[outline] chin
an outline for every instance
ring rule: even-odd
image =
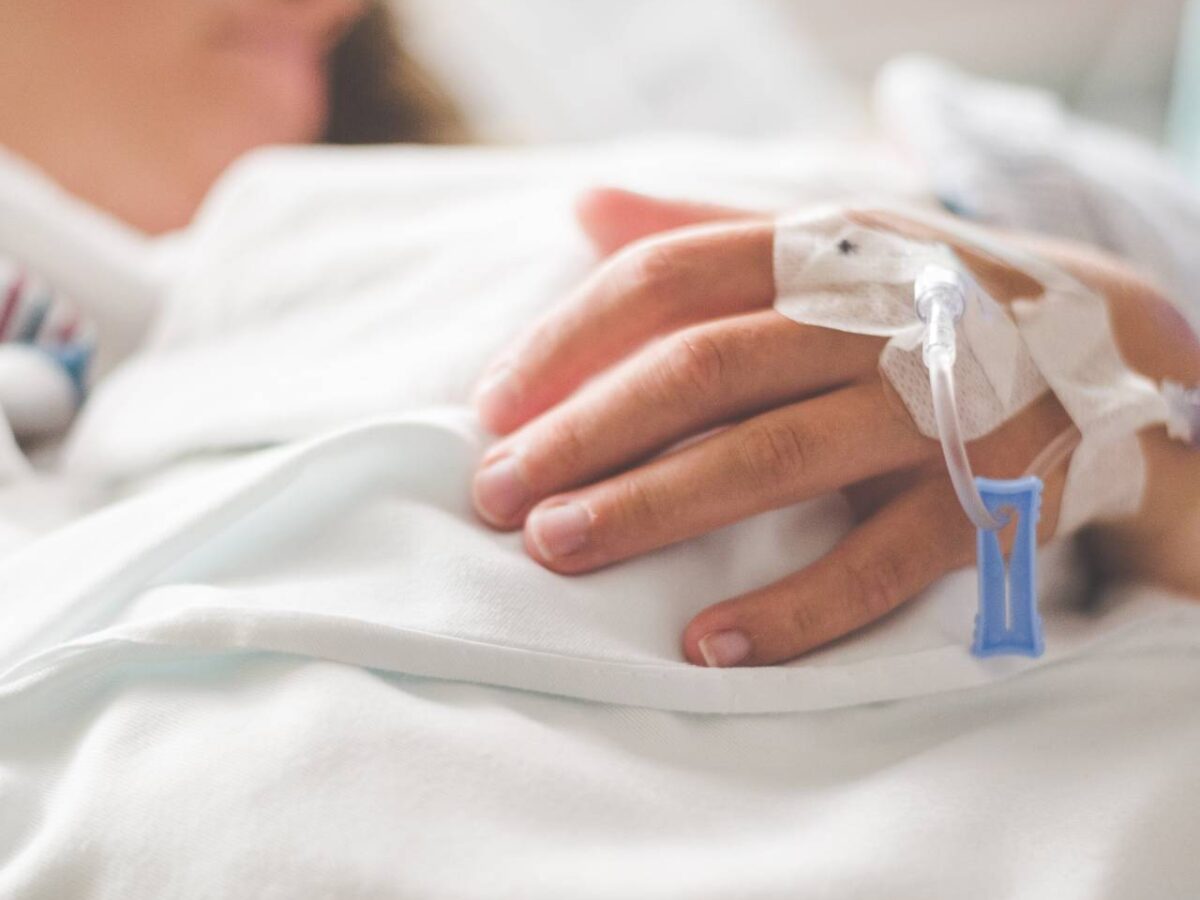
[[[318,141],[324,133],[329,118],[328,95],[323,91],[319,97],[287,98],[268,108],[262,109],[260,115],[253,119],[254,126],[259,132],[256,139],[256,144],[310,144]]]
[[[310,143],[319,139],[323,133],[329,116],[329,89],[327,68],[323,63],[291,61],[281,65],[278,60],[261,60],[239,65],[238,78],[226,80],[227,88],[216,94],[227,105],[233,97],[236,105],[229,109],[229,133],[240,135],[240,143],[248,144],[245,149],[264,144]]]

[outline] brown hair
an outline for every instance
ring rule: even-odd
[[[467,138],[461,117],[453,104],[435,82],[401,47],[395,19],[382,2],[374,2],[364,17],[354,26],[334,52],[331,64],[331,92],[330,115],[323,140],[328,143],[355,144],[406,142],[427,143],[461,142]]]

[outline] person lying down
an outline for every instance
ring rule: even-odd
[[[542,593],[562,628],[588,632],[590,616],[621,621],[628,591],[656,598],[654,660],[683,659],[702,666],[762,665],[787,661],[869,625],[972,561],[975,533],[946,474],[914,334],[913,288],[922,260],[958,266],[971,279],[980,309],[956,368],[973,468],[991,477],[1016,477],[1065,434],[1076,439],[1047,472],[1038,537],[1043,543],[1087,529],[1092,562],[1107,575],[1136,576],[1186,594],[1200,590],[1194,553],[1196,466],[1186,403],[1168,405],[1169,390],[1200,383],[1196,340],[1182,317],[1142,275],[1090,247],[1020,232],[988,231],[936,212],[916,170],[883,147],[833,148],[792,143],[767,147],[639,144],[603,151],[272,150],[235,166],[173,249],[176,270],[150,289],[158,310],[142,345],[100,380],[66,442],[62,470],[84,484],[159,483],[182,463],[315,436],[374,417],[450,403],[466,414],[469,384],[498,352],[474,390],[473,405],[492,440],[471,469],[473,515],[459,525],[498,552],[514,539],[478,533],[477,519],[502,532],[518,531],[527,562],[504,560],[512,594]],[[989,91],[926,63],[895,67],[881,91],[885,110],[916,106],[926,119],[939,115],[940,93]],[[16,268],[6,291],[14,332],[36,345],[48,320],[73,322],[74,311],[48,316]],[[938,625],[961,637],[975,615],[966,581],[942,588],[957,608]],[[622,183],[709,202],[660,200],[624,190],[587,190],[594,183]],[[595,606],[579,623],[556,597],[579,591]],[[620,641],[647,648],[634,620],[627,618]],[[680,570],[706,556],[698,590]],[[441,583],[425,593],[452,608],[454,589]],[[947,119],[968,152],[971,124]],[[463,544],[454,566],[472,568],[475,551]],[[703,541],[723,547],[720,576]],[[514,624],[505,640],[533,641]]]
[[[1200,381],[1194,322],[1199,206],[1154,158],[1023,93],[920,63],[894,68],[880,87],[881,142],[646,140],[578,148],[288,147],[239,153],[268,142],[313,142],[324,129],[315,60],[359,34],[358,4],[187,4],[106,7],[180,34],[225,35],[186,59],[217,68],[149,82],[188,89],[153,111],[98,183],[71,141],[46,145],[10,128],[0,169],[3,336],[0,394],[15,430],[0,485],[0,763],[0,896],[1013,896],[1071,896],[1063,884],[1158,896],[1197,877],[1189,817],[1194,816],[1200,507],[1194,388]],[[977,591],[972,527],[943,463],[914,293],[929,267],[952,271],[966,288],[957,344],[958,415],[974,472],[994,479],[1041,473],[1041,657],[973,657]],[[68,48],[80,66],[177,64],[130,53],[87,55],[95,21]],[[1020,108],[1045,140],[1031,160],[1006,129]],[[258,40],[274,14],[289,15],[300,54]],[[238,136],[238,142],[180,157],[176,137]],[[44,47],[22,63],[51,75],[74,70]],[[993,122],[978,92],[1007,97],[1005,122]],[[210,128],[190,128],[186,111],[228,114]],[[29,2],[26,17],[60,8]]]
[[[171,122],[201,107],[227,145],[197,147],[186,181],[150,157],[174,140],[156,117],[145,122],[136,151],[112,152],[103,179],[89,176],[89,159],[53,143],[53,105],[12,105],[6,140],[78,195],[71,199],[15,155],[6,164],[11,222],[47,221],[6,232],[0,319],[0,396],[14,429],[27,441],[63,430],[87,390],[94,394],[66,441],[65,468],[90,484],[163,474],[182,459],[315,435],[366,416],[466,401],[466,382],[508,341],[474,393],[483,428],[496,435],[473,476],[473,510],[494,529],[521,531],[527,556],[556,574],[591,573],[795,504],[841,491],[857,524],[828,554],[778,554],[786,566],[765,581],[734,565],[742,591],[700,612],[682,632],[683,657],[698,665],[769,664],[791,659],[875,621],[972,559],[973,530],[945,473],[914,335],[913,288],[921,261],[947,264],[973,279],[956,377],[975,470],[995,478],[1020,475],[1054,442],[1069,447],[1046,471],[1039,539],[1086,534],[1106,574],[1135,574],[1182,592],[1197,591],[1187,510],[1196,457],[1166,434],[1191,438],[1186,387],[1196,383],[1194,335],[1144,276],[1093,249],[1033,236],[1039,225],[1070,239],[1108,233],[1115,249],[1149,261],[1169,292],[1192,291],[1187,264],[1163,251],[1180,243],[1179,203],[1164,204],[1149,226],[1166,237],[1150,254],[1120,195],[1095,184],[1096,165],[1123,166],[1142,187],[1141,210],[1176,186],[1134,149],[1054,117],[1042,96],[973,83],[927,62],[898,65],[882,79],[878,106],[891,138],[933,171],[968,172],[951,185],[923,183],[921,170],[883,147],[833,148],[793,143],[772,147],[629,146],[605,161],[595,151],[270,152],[227,175],[195,225],[152,247],[95,212],[98,206],[149,232],[181,225],[238,144],[290,138],[373,139],[361,123],[391,121],[421,135],[411,98],[372,108],[340,89],[342,72],[388,40],[383,9],[333,3],[297,15],[289,34],[315,52],[273,61],[282,69],[336,54],[332,84],[272,87],[243,68],[278,22],[253,6],[210,23],[216,44],[186,58],[160,57]],[[1046,139],[1062,196],[1047,204],[1045,175],[1004,176],[1002,125],[987,116],[997,96]],[[200,106],[182,64],[205,65],[210,79],[243,78],[261,92],[228,107]],[[985,233],[946,213],[929,218],[934,193],[951,208],[1027,230]],[[124,75],[104,54],[92,60],[100,92],[114,94]],[[600,267],[586,277],[575,225],[563,217],[573,203]],[[663,201],[587,184],[622,183],[711,203]],[[57,21],[64,38],[24,62],[48,67],[80,22]],[[128,42],[156,24],[116,17],[113,33]],[[546,243],[536,265],[520,256],[536,234]],[[81,88],[48,69],[47,83],[64,93]],[[1094,208],[1111,223],[1068,212]],[[390,361],[367,375],[385,345]],[[191,13],[169,26],[187,35]]]
[[[298,485],[270,489],[307,512],[269,526],[270,544],[240,538],[244,500],[178,522],[177,546],[156,567],[211,553],[209,542],[241,543],[238,560],[188,577],[221,589],[221,605],[354,615],[411,629],[563,652],[671,662],[723,666],[785,662],[873,623],[972,561],[974,529],[958,504],[931,424],[919,353],[902,346],[912,313],[913,266],[925,258],[959,261],[1000,315],[1024,301],[1026,318],[1006,333],[989,326],[959,356],[962,413],[977,473],[1015,478],[1064,432],[1078,430],[1080,445],[1047,474],[1039,534],[1044,542],[1107,519],[1089,535],[1108,571],[1137,575],[1186,594],[1197,589],[1189,545],[1196,455],[1168,433],[1158,384],[1197,384],[1195,341],[1181,316],[1130,270],[1089,249],[1025,236],[989,235],[900,197],[877,149],[836,160],[818,149],[643,146],[601,153],[557,151],[276,150],[240,163],[208,201],[144,345],[98,382],[66,441],[61,466],[77,483],[118,485],[123,495],[188,477],[175,491],[210,499],[220,491],[192,478],[247,479],[223,473],[228,459],[278,444],[328,459],[342,492],[319,501]],[[927,628],[966,655],[976,608],[969,571],[924,594],[924,611],[880,623],[872,633],[881,645],[928,642]],[[160,572],[87,627],[208,602]],[[757,206],[763,193],[800,215],[777,216],[582,187],[601,179],[688,193],[702,179],[707,196]],[[98,528],[119,555],[116,520],[161,536],[171,529],[135,502],[45,540],[61,554]],[[1046,592],[1050,658],[1077,648],[1083,614],[1069,589]],[[404,414],[405,429],[450,429],[463,446],[434,457],[409,447],[376,418]],[[394,479],[422,481],[435,509],[401,511]],[[345,445],[380,440],[393,471],[357,465]],[[884,308],[882,319],[829,320],[857,302]],[[876,199],[847,203],[830,176]],[[1035,322],[1042,294],[1063,319]],[[502,437],[478,443],[469,396],[485,430]],[[396,606],[381,599],[397,593],[426,599]],[[988,362],[995,342],[1014,358]],[[661,176],[665,161],[693,175]],[[343,559],[350,532],[362,549]],[[441,516],[413,535],[411,522]]]

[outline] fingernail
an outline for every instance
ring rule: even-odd
[[[700,653],[708,667],[730,667],[738,664],[748,656],[752,648],[749,637],[743,632],[736,630],[727,630],[709,633],[698,641]]]
[[[514,406],[517,400],[517,395],[511,374],[513,370],[511,364],[503,364],[486,374],[478,384],[474,393],[473,402],[482,419],[488,424],[502,417],[506,411]]]
[[[496,524],[505,524],[512,520],[529,501],[531,493],[520,472],[518,459],[514,456],[506,456],[488,465],[477,474],[474,481],[474,494],[477,507],[484,517]]]
[[[563,557],[576,552],[586,545],[591,524],[591,515],[580,503],[572,502],[562,505],[538,510],[531,517],[529,523],[530,536],[544,557],[551,559]]]

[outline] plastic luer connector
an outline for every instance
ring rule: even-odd
[[[1042,624],[1037,608],[1036,560],[1037,544],[1037,525],[1039,520],[1043,482],[1033,475],[1018,479],[994,480],[978,477],[974,481],[985,505],[998,518],[1015,516],[1017,520],[1013,547],[1006,567],[997,530],[977,528],[977,556],[979,587],[979,610],[977,614],[972,652],[979,657],[1013,654],[1037,657],[1044,651]]]

